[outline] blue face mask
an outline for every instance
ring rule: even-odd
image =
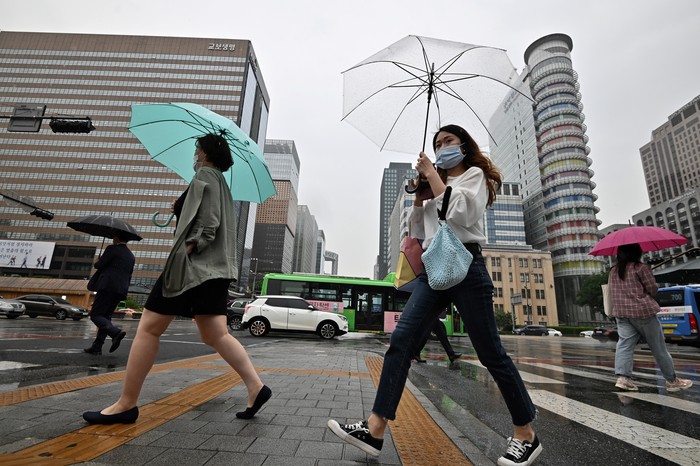
[[[441,148],[437,153],[435,165],[439,168],[444,169],[450,169],[456,167],[462,161],[465,156],[461,150],[462,143],[458,145],[449,146]]]

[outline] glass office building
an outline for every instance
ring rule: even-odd
[[[2,31],[0,37],[0,114],[10,115],[19,104],[46,105],[46,116],[90,117],[96,129],[88,134],[53,134],[46,119],[39,132],[8,132],[6,128],[0,130],[0,187],[35,200],[38,206],[55,214],[51,222],[31,215],[17,207],[0,203],[1,240],[53,242],[57,248],[90,248],[98,254],[103,239],[76,232],[65,225],[67,221],[90,214],[111,214],[132,224],[145,239],[129,244],[136,257],[133,283],[152,284],[159,275],[172,244],[174,224],[164,228],[156,227],[151,218],[156,211],[169,215],[170,206],[188,184],[168,169],[152,160],[141,144],[128,130],[131,104],[186,102],[199,104],[231,119],[260,144],[266,139],[269,99],[251,43],[247,40],[10,32]],[[256,204],[236,202],[239,225],[239,261],[249,261]],[[53,265],[41,275],[68,278],[84,278],[90,275],[92,260],[76,261],[74,266],[64,259],[61,272]],[[33,274],[32,270],[1,269],[4,273]]]

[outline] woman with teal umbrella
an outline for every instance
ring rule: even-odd
[[[271,390],[260,379],[245,349],[226,329],[226,303],[230,282],[237,280],[236,224],[231,193],[223,174],[233,165],[229,144],[218,134],[207,134],[196,139],[194,167],[195,173],[184,200],[175,235],[174,244],[163,271],[149,296],[131,348],[121,395],[117,402],[102,410],[83,413],[83,419],[92,424],[134,423],[138,417],[137,402],[144,382],[156,359],[160,338],[176,315],[194,318],[203,342],[215,349],[221,356],[242,378],[248,391],[247,408],[237,413],[238,418],[251,419],[271,396]]]

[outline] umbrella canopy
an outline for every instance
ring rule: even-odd
[[[196,139],[208,133],[219,134],[227,140],[235,164],[223,174],[231,190],[233,199],[261,203],[276,192],[270,173],[261,150],[257,144],[230,120],[199,105],[188,103],[161,103],[155,104],[132,105],[132,112],[129,129],[143,144],[153,159],[171,169],[186,181],[191,181],[194,175],[194,170],[192,165]]]
[[[601,239],[588,254],[595,256],[615,256],[617,253],[618,246],[630,244],[639,244],[644,252],[660,250],[680,246],[689,242],[688,239],[667,229],[653,226],[632,226],[613,232]]]
[[[505,50],[477,45],[442,40],[411,35],[402,39],[344,72],[343,120],[348,122],[382,149],[414,154],[425,148],[427,129],[435,131],[446,124],[457,124],[467,129],[477,142],[484,144],[493,139],[487,129],[488,120],[497,108],[512,91],[532,101],[529,92],[523,85]]]
[[[90,215],[67,222],[67,226],[77,231],[100,237],[109,238],[116,236],[129,241],[139,241],[143,239],[137,232],[134,227],[124,221],[109,215]]]

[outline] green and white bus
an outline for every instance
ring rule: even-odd
[[[301,297],[320,309],[344,315],[348,319],[349,331],[392,333],[411,293],[396,290],[393,284],[393,275],[389,275],[386,280],[374,280],[362,278],[307,274],[291,274],[269,273],[264,276],[261,292],[264,295],[285,295]]]

